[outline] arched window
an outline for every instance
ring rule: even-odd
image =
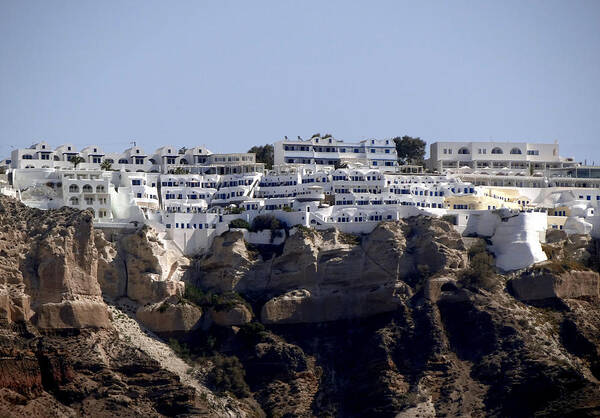
[[[149,160],[151,164],[155,165],[156,164],[156,160],[152,158],[149,159]]]
[[[79,187],[75,184],[71,184],[69,187],[69,192],[72,193],[78,193],[79,191]]]
[[[103,160],[106,161],[108,163],[113,164],[114,162],[114,160],[112,159],[107,158]]]
[[[22,159],[27,160],[31,160],[33,158],[32,155],[28,154],[24,154],[22,157]]]
[[[463,147],[458,150],[458,154],[470,154],[470,152],[467,147]]]
[[[79,199],[76,197],[74,196],[69,199],[70,204],[74,206],[79,205]]]
[[[188,163],[186,159],[185,158],[181,158],[180,160],[180,164],[185,165],[189,164]]]
[[[96,188],[96,192],[99,193],[104,193],[105,191],[105,187],[102,185],[98,185]]]
[[[126,159],[119,159],[118,163],[121,164],[128,164],[128,160]]]
[[[60,160],[59,156],[55,155],[54,156],[54,161],[60,161]]]
[[[515,147],[511,149],[510,154],[522,154],[522,151],[520,149]]]
[[[492,149],[491,153],[494,154],[503,154],[503,152],[501,148],[497,147],[496,147]]]
[[[91,185],[85,184],[87,185],[84,185],[82,189],[84,193],[92,193],[93,191],[93,189]]]

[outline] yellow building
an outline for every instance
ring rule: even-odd
[[[517,189],[507,188],[497,188],[489,187],[487,188],[483,188],[484,195],[494,198],[506,203],[512,203],[517,204],[516,208],[523,209],[531,205],[531,199],[525,196],[521,195]]]
[[[486,195],[467,195],[463,196],[450,196],[445,198],[444,203],[446,209],[457,209],[480,210],[491,210],[503,208],[516,209],[518,210],[522,208],[518,203],[504,200],[497,197]]]

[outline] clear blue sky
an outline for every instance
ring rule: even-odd
[[[80,146],[96,142],[111,151],[122,151],[133,138],[148,151],[168,142],[178,147],[204,143],[215,152],[245,151],[253,145],[271,143],[284,137],[309,136],[317,131],[348,140],[390,137],[406,134],[421,137],[429,142],[445,139],[474,139],[560,141],[561,154],[600,162],[600,1],[361,1],[159,1],[40,1],[0,0],[0,156],[7,156],[12,146],[25,146],[43,139],[55,146],[68,141]]]

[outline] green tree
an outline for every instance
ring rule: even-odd
[[[189,174],[189,171],[186,169],[182,167],[178,167],[173,170],[170,170],[171,175],[172,174],[179,175]]]
[[[417,164],[422,165],[424,164],[425,150],[426,142],[418,137],[403,136],[401,137],[397,137],[393,139],[396,145],[397,154],[399,163],[403,165],[406,164]]]
[[[101,163],[100,167],[102,170],[107,171],[111,170],[112,165],[109,161],[105,160]]]
[[[254,231],[261,231],[266,229],[275,230],[283,228],[284,226],[281,222],[272,215],[259,215],[254,218],[252,223],[251,230]]]
[[[343,162],[337,161],[334,164],[334,169],[348,168],[348,166],[347,162]]]
[[[85,159],[82,157],[78,155],[75,155],[71,157],[70,156],[69,161],[73,164],[74,168],[75,170],[79,164],[85,162]]]
[[[246,221],[242,219],[234,219],[229,223],[229,227],[232,228],[250,229],[250,224]]]
[[[256,161],[260,163],[264,163],[266,169],[272,169],[274,161],[274,149],[272,145],[268,144],[262,146],[254,146],[247,152],[256,154]]]

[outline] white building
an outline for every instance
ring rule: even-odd
[[[336,139],[329,135],[323,137],[316,135],[306,140],[299,139],[295,140],[286,139],[274,143],[274,165],[293,164],[331,166],[345,162],[356,162],[372,168],[394,170],[398,165],[395,144],[392,139],[379,140],[375,139],[363,140],[356,143],[347,143]]]
[[[442,173],[452,169],[469,168],[481,170],[494,169],[505,169],[524,172],[535,171],[544,171],[550,169],[574,166],[578,164],[571,158],[564,158],[559,156],[559,148],[558,143],[544,144],[517,142],[496,142],[492,141],[474,142],[448,141],[439,141],[430,145],[430,156],[426,163],[427,168]]]

